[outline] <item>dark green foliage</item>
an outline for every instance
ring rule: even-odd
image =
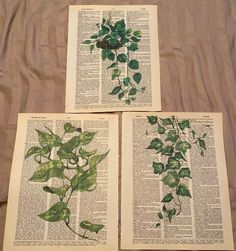
[[[47,221],[52,222],[64,221],[67,227],[76,234],[82,238],[90,239],[89,237],[78,233],[70,227],[70,210],[68,206],[72,193],[76,191],[85,192],[85,191],[90,192],[96,188],[97,176],[97,167],[104,159],[107,155],[109,151],[103,154],[96,154],[98,150],[88,151],[83,147],[90,143],[94,138],[96,132],[90,132],[86,131],[82,132],[82,129],[74,126],[70,123],[64,123],[64,133],[61,137],[55,134],[48,128],[49,133],[44,131],[36,130],[38,134],[38,139],[40,146],[34,146],[29,149],[25,156],[25,160],[32,155],[37,162],[38,167],[33,173],[29,181],[34,182],[46,182],[52,178],[56,178],[62,181],[62,185],[58,187],[48,186],[44,186],[43,190],[48,193],[55,195],[59,200],[46,211],[40,214],[39,217]],[[82,221],[80,224],[80,228],[97,233],[105,226],[101,224],[94,224],[88,221]],[[65,134],[74,134],[67,141],[63,140]],[[56,153],[55,158],[51,159],[51,153],[52,151]],[[71,170],[71,174],[70,178],[66,175]]]
[[[191,175],[191,171],[189,167],[186,168],[188,152],[192,147],[192,145],[196,145],[200,149],[200,153],[203,157],[206,149],[205,137],[207,136],[207,133],[203,133],[202,136],[196,137],[196,132],[191,129],[190,121],[186,119],[179,120],[174,116],[166,118],[160,118],[156,116],[147,116],[148,121],[154,128],[156,134],[146,149],[155,150],[157,155],[159,155],[158,162],[153,162],[152,166],[153,168],[153,173],[158,176],[159,180],[168,188],[168,193],[164,194],[161,203],[164,204],[161,211],[159,208],[157,215],[159,221],[167,218],[170,223],[173,218],[181,213],[182,205],[180,198],[185,197],[191,198],[191,194],[189,188],[181,182],[185,179],[192,179]],[[160,162],[160,157],[164,155],[164,161]],[[156,227],[160,227],[160,222],[156,222]]]
[[[111,18],[103,18],[102,23],[96,25],[100,29],[96,33],[91,35],[89,40],[84,41],[81,43],[89,46],[91,54],[95,48],[101,49],[101,57],[103,61],[108,60],[113,61],[107,68],[107,70],[111,69],[111,77],[112,81],[115,81],[119,84],[108,94],[113,95],[117,95],[119,100],[124,100],[125,104],[130,105],[132,101],[136,101],[136,95],[138,92],[142,93],[145,91],[145,87],[138,87],[142,79],[142,74],[139,72],[134,72],[139,69],[139,61],[130,57],[139,49],[138,43],[140,42],[143,33],[139,30],[132,30],[131,28],[127,28],[124,19],[119,20],[114,23]],[[126,66],[127,75],[120,79],[122,75],[120,64]]]

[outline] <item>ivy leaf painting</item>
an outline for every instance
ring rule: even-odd
[[[157,116],[147,116],[148,120],[148,122],[152,125],[156,124],[157,122]]]
[[[80,227],[83,229],[87,230],[91,232],[95,232],[97,235],[98,233],[104,226],[103,224],[94,224],[88,221],[83,221],[80,223]]]
[[[64,186],[57,188],[48,186],[44,186],[43,189],[46,192],[53,194],[55,194],[61,197],[65,197],[65,195],[70,186],[68,185],[64,185]]]
[[[190,143],[189,143],[186,141],[179,141],[177,142],[175,147],[177,151],[179,151],[183,154],[185,155],[187,150],[190,149],[191,149],[191,147]]]
[[[185,168],[181,168],[178,174],[180,178],[185,178],[186,177],[192,179],[191,174],[191,172],[189,168],[187,167]]]
[[[181,165],[180,164],[179,160],[176,159],[172,157],[169,157],[168,160],[168,162],[166,166],[166,169],[179,169]]]
[[[159,162],[160,163],[153,162],[153,166],[152,164],[154,170],[154,174],[161,174],[164,170],[164,164]]]
[[[153,149],[158,151],[159,150],[160,150],[163,145],[162,141],[160,140],[162,139],[156,138],[154,139],[153,139],[147,149]]]
[[[58,202],[45,212],[38,216],[46,221],[53,222],[63,221],[69,218],[70,216],[70,211],[67,207],[67,204],[64,202]]]
[[[166,141],[176,142],[177,141],[179,137],[175,130],[169,130],[167,136]]]
[[[190,128],[190,125],[189,120],[182,120],[182,121],[178,123],[180,129],[183,130],[186,128]]]
[[[173,193],[167,193],[169,194],[165,195],[161,202],[171,202],[173,198],[174,199],[173,195],[171,194]]]
[[[179,184],[176,191],[176,194],[180,196],[186,196],[191,198],[191,194],[189,190],[186,185],[182,184]]]
[[[167,175],[163,177],[162,181],[163,181],[164,184],[172,188],[176,187],[178,184],[180,180],[178,174],[174,171],[169,171]]]
[[[73,133],[78,129],[71,124],[71,123],[65,123],[64,125],[64,129],[65,133]]]

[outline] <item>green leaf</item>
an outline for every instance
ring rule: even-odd
[[[127,62],[127,55],[123,53],[122,53],[117,56],[117,60],[120,62]]]
[[[173,197],[172,193],[167,193],[169,194],[165,195],[161,202],[165,202],[166,203],[171,202],[174,197]]]
[[[164,164],[160,162],[159,163],[153,162],[153,165],[152,166],[154,170],[154,174],[160,174],[158,175],[162,174],[163,170],[164,172]]]
[[[176,209],[174,208],[172,209],[167,211],[167,216],[169,220],[170,223],[173,217],[176,213]]]
[[[83,44],[91,44],[93,42],[90,40],[86,40],[81,43]]]
[[[186,161],[186,160],[181,152],[175,152],[175,155],[173,157],[176,159],[181,160],[181,159],[185,161]]]
[[[60,148],[59,148],[57,152],[57,156],[61,159],[71,159],[77,156],[76,155],[75,153],[65,151],[62,147]]]
[[[106,157],[110,150],[108,151],[104,154],[100,155],[95,155],[90,158],[88,163],[90,168],[92,168],[96,166]]]
[[[109,94],[111,95],[115,95],[119,93],[121,91],[121,87],[120,86],[116,86]]]
[[[123,78],[123,84],[126,86],[128,86],[130,82],[130,77],[126,76],[128,77]]]
[[[168,125],[172,125],[172,120],[169,118],[165,118],[167,119],[161,119],[164,126]]]
[[[41,146],[45,147],[46,146],[56,147],[61,145],[61,140],[59,136],[55,134],[52,133],[50,134],[36,129],[36,130],[38,134],[38,140]]]
[[[162,155],[171,156],[172,156],[174,150],[173,146],[167,146],[163,148],[162,151]]]
[[[25,156],[25,160],[26,159],[30,156],[36,154],[40,154],[40,153],[42,149],[43,148],[36,146],[34,146],[30,148],[27,152]]]
[[[95,45],[93,44],[91,45],[90,46],[90,53],[93,53],[91,52],[95,49]]]
[[[91,169],[89,169],[85,171],[81,174],[81,173],[76,174],[72,179],[71,184],[72,189],[78,191],[82,192],[85,191],[91,191],[95,189],[96,185],[97,171],[96,166]]]
[[[107,57],[108,59],[108,57],[111,53],[111,50],[107,49],[103,49],[101,53],[102,58],[104,61]]]
[[[70,123],[65,123],[64,125],[64,129],[65,133],[72,133],[76,131],[78,129],[75,127]]]
[[[131,39],[132,41],[138,43],[136,42],[140,42],[140,38],[139,38],[132,36]]]
[[[183,184],[179,184],[176,191],[176,194],[180,196],[184,196],[189,197],[191,198],[191,194],[189,190],[186,185]]]
[[[131,88],[128,95],[135,95],[137,93],[137,89],[135,88]]]
[[[137,60],[133,59],[134,60],[129,61],[128,65],[130,69],[137,70],[139,67],[139,62]]]
[[[167,141],[176,142],[177,141],[179,137],[176,132],[175,130],[169,130],[167,134],[166,142]]]
[[[182,121],[178,123],[180,129],[183,130],[186,128],[190,128],[190,125],[189,120],[182,120]]]
[[[130,40],[126,37],[122,37],[121,39],[121,43],[124,44],[128,43],[129,41]]]
[[[55,204],[49,209],[45,212],[38,216],[46,221],[53,222],[63,221],[69,218],[70,216],[70,211],[67,207],[67,204],[64,202],[59,202]]]
[[[130,27],[128,30],[127,28],[126,34],[129,35],[132,33],[132,29]]]
[[[160,212],[158,212],[158,215],[159,219],[163,219],[163,214]]]
[[[114,24],[114,28],[117,29],[121,28],[125,28],[126,25],[124,19],[118,21]]]
[[[194,130],[191,131],[192,137],[194,140],[195,138],[195,134],[196,134]]]
[[[43,190],[46,192],[53,194],[55,194],[61,197],[65,197],[65,195],[70,186],[69,185],[65,185],[59,188],[52,187],[46,186],[43,187]]]
[[[181,165],[179,161],[179,160],[176,159],[172,157],[169,157],[168,160],[168,162],[166,166],[166,169],[179,169]]]
[[[199,139],[198,143],[199,141],[199,146],[205,150],[206,150],[206,148],[205,141],[203,139]]]
[[[179,173],[178,174],[180,178],[184,178],[187,177],[191,179],[192,179],[191,174],[191,172],[189,168],[188,167],[180,169]]]
[[[116,69],[113,69],[112,74],[112,80],[116,79],[115,78],[120,76],[121,72],[122,71],[118,68],[114,68]]]
[[[130,51],[134,51],[138,50],[138,44],[136,43],[132,43],[126,48]]]
[[[138,84],[139,84],[142,78],[142,74],[140,73],[135,73],[133,76],[134,81]]]
[[[113,61],[115,59],[115,55],[112,51],[107,57],[109,60]]]
[[[117,63],[112,63],[111,65],[106,68],[108,69],[113,68],[117,66]]]
[[[157,123],[157,116],[147,116],[148,120],[148,122],[152,125]]]
[[[111,32],[111,36],[115,38],[119,35],[118,34],[116,31],[112,31],[114,32]]]
[[[83,229],[88,230],[91,232],[95,232],[97,235],[98,233],[104,226],[103,224],[94,224],[88,221],[83,221],[80,223],[80,227]]]
[[[81,147],[79,150],[79,154],[82,158],[89,157],[96,154],[97,150],[96,149],[92,151],[89,152],[84,149]]]
[[[207,136],[207,133],[205,133],[200,137],[203,138]]]
[[[181,152],[181,153],[185,155],[187,150],[190,149],[191,149],[191,145],[186,141],[178,141],[176,144],[175,148],[176,150]]]
[[[89,38],[94,39],[96,39],[100,36],[98,34],[94,34]]]
[[[142,32],[139,30],[135,30],[133,33],[133,34],[135,37],[139,37],[139,39],[142,35]]]
[[[72,153],[73,150],[80,145],[81,141],[81,140],[80,136],[75,136],[73,137],[68,141],[61,146],[57,152],[57,154],[60,159],[70,159],[76,156],[75,153]]]
[[[82,133],[79,135],[79,145],[86,145],[90,143],[93,139],[96,133],[97,132],[90,132],[86,131]]]
[[[121,99],[124,97],[125,93],[124,92],[120,92],[118,95],[118,98]]]
[[[147,149],[154,149],[158,151],[158,150],[162,148],[163,144],[161,140],[162,139],[156,138],[154,139],[153,139]]]
[[[130,99],[126,99],[125,102],[125,104],[130,105],[131,104],[131,100]]]
[[[164,184],[172,188],[177,186],[179,182],[179,178],[177,173],[174,171],[169,171],[167,175],[165,177],[164,176],[162,180]]]
[[[158,125],[158,129],[157,130],[159,134],[164,134],[165,132],[165,128],[159,124]]]
[[[40,165],[39,166],[32,176],[29,180],[29,181],[38,182],[45,182],[49,180],[50,178],[55,177],[62,179],[64,179],[64,173],[63,175],[64,169],[62,162],[58,160],[53,160],[44,163]]]

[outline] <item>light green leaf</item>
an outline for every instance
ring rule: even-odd
[[[191,194],[189,190],[186,185],[183,184],[179,184],[176,191],[176,194],[180,196],[184,196],[189,197],[191,198]]]
[[[86,131],[82,133],[79,135],[79,145],[86,145],[90,143],[93,139],[96,133],[97,132],[90,132]]]
[[[169,171],[167,175],[165,177],[164,176],[162,180],[164,184],[172,188],[177,186],[179,182],[179,178],[177,173],[174,171]]]
[[[179,173],[178,174],[180,178],[184,178],[187,177],[191,179],[192,179],[191,174],[191,172],[189,168],[188,167],[180,169]]]
[[[138,73],[133,74],[133,78],[136,83],[139,84],[142,78],[142,74],[138,72]]]
[[[118,68],[114,68],[116,69],[113,69],[112,74],[112,80],[113,80],[118,77],[120,76],[121,72],[122,71]]]
[[[71,123],[65,123],[64,125],[64,129],[65,133],[71,133],[75,132],[77,128],[72,125]]]
[[[123,53],[122,53],[117,56],[117,60],[120,62],[127,62],[127,55]]]
[[[168,160],[168,162],[166,166],[166,169],[179,169],[181,165],[179,161],[179,160],[176,159],[172,157],[169,157]]]
[[[162,202],[166,203],[171,202],[174,197],[173,197],[172,193],[167,193],[169,194],[165,195],[161,202]]]
[[[104,226],[103,224],[94,224],[88,221],[83,221],[80,223],[80,227],[83,229],[88,230],[91,232],[95,232],[97,235],[98,233]]]
[[[90,168],[92,168],[96,166],[106,157],[110,150],[108,151],[104,154],[100,155],[95,155],[90,158],[88,163]]]
[[[159,163],[153,162],[153,165],[152,166],[154,170],[154,174],[159,174],[160,175],[164,170],[164,164],[160,162]]]
[[[40,154],[40,153],[42,149],[43,148],[36,146],[34,146],[30,148],[27,152],[25,156],[25,160],[26,159],[30,156],[36,154]]]
[[[59,188],[52,187],[48,186],[44,186],[43,189],[46,192],[53,194],[55,194],[61,197],[65,197],[65,195],[70,186],[69,185],[65,185]]]
[[[190,125],[189,120],[182,120],[182,121],[178,123],[179,128],[182,130],[184,130],[186,128],[190,128]]]
[[[152,125],[157,123],[157,116],[147,116],[148,120],[148,122]]]
[[[162,139],[156,138],[154,139],[153,139],[147,149],[154,149],[158,151],[158,150],[162,148],[163,144],[161,140]]]
[[[41,164],[33,174],[29,181],[38,182],[45,182],[49,180],[50,178],[55,177],[62,179],[64,179],[64,173],[63,175],[64,169],[62,162],[58,160],[53,160],[45,163]]]
[[[92,151],[89,152],[84,149],[81,147],[79,150],[79,154],[82,158],[89,157],[95,154],[96,154],[97,150],[96,149]]]
[[[139,37],[139,39],[142,35],[142,32],[139,30],[135,30],[133,33],[133,34],[135,37]]]
[[[50,134],[47,133],[36,129],[36,130],[38,134],[38,140],[41,146],[46,147],[44,146],[56,147],[61,145],[61,140],[59,136],[55,134],[52,133]]]
[[[69,218],[70,216],[70,211],[67,207],[67,204],[64,202],[59,202],[55,204],[49,209],[45,212],[38,216],[46,221],[53,222],[63,221]]]
[[[190,149],[191,149],[191,145],[186,141],[178,141],[176,144],[175,148],[176,150],[181,152],[181,153],[185,155],[187,150]]]
[[[116,86],[109,94],[111,95],[115,95],[119,93],[121,91],[121,87],[120,86]]]
[[[166,142],[167,141],[176,142],[177,141],[179,137],[176,132],[175,130],[169,130],[167,134]]]
[[[134,60],[129,61],[128,65],[130,69],[137,70],[139,67],[139,62],[137,60],[133,59]]]

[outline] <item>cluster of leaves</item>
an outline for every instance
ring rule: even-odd
[[[85,220],[80,223],[80,227],[85,230],[84,234],[78,233],[70,226],[70,217],[71,213],[68,204],[73,193],[78,192],[92,191],[96,188],[97,170],[97,165],[107,156],[108,152],[101,154],[96,154],[98,150],[88,151],[85,148],[93,139],[96,133],[86,131],[82,132],[81,128],[76,128],[70,123],[64,123],[64,133],[62,137],[55,134],[47,127],[48,132],[35,129],[38,135],[39,146],[34,146],[29,149],[25,155],[25,159],[31,156],[38,164],[37,170],[33,174],[29,181],[36,182],[47,182],[49,179],[54,178],[61,180],[62,184],[60,187],[44,186],[43,190],[48,193],[53,194],[58,197],[58,202],[53,205],[46,211],[40,214],[39,217],[46,221],[53,222],[64,221],[67,227],[73,232],[82,238],[94,240],[85,235],[86,231],[98,233],[105,225],[99,224],[94,224],[86,220]],[[70,139],[66,141],[63,139],[66,134],[71,134]],[[56,153],[56,157],[52,159],[52,151]],[[69,171],[69,177],[67,176]]]
[[[98,32],[94,34],[87,40],[83,41],[83,45],[84,44],[90,45],[90,50],[91,54],[96,47],[102,49],[101,54],[102,60],[110,60],[111,64],[106,69],[112,69],[112,80],[117,80],[118,85],[115,87],[113,89],[109,94],[114,95],[118,95],[119,100],[123,99],[127,105],[130,105],[132,101],[135,101],[137,92],[144,92],[146,87],[139,87],[140,83],[142,79],[142,74],[136,70],[140,69],[139,68],[139,61],[135,59],[130,59],[130,52],[134,52],[139,49],[138,44],[141,39],[142,34],[140,30],[132,30],[131,28],[127,28],[124,19],[118,21],[114,23],[112,22],[111,17],[107,19],[103,18],[102,23],[97,23]],[[127,74],[126,76],[121,78],[121,73],[120,64],[126,64]],[[126,48],[127,53],[119,52],[119,48]]]
[[[178,118],[174,116],[169,117],[164,119],[156,116],[148,116],[148,122],[155,127],[154,133],[158,133],[159,137],[153,139],[147,149],[155,150],[158,156],[166,156],[165,161],[163,162],[153,162],[152,166],[153,168],[153,172],[161,177],[161,181],[168,187],[170,192],[164,195],[161,201],[163,204],[162,208],[157,213],[159,220],[155,227],[161,226],[160,220],[162,220],[166,217],[171,223],[172,217],[181,213],[182,204],[181,197],[192,197],[189,188],[183,183],[184,179],[192,179],[191,175],[191,171],[189,167],[187,167],[187,154],[194,143],[199,147],[201,156],[203,156],[206,149],[206,144],[204,138],[208,135],[205,133],[196,138],[196,131],[191,130],[190,121],[186,119],[178,120]]]

